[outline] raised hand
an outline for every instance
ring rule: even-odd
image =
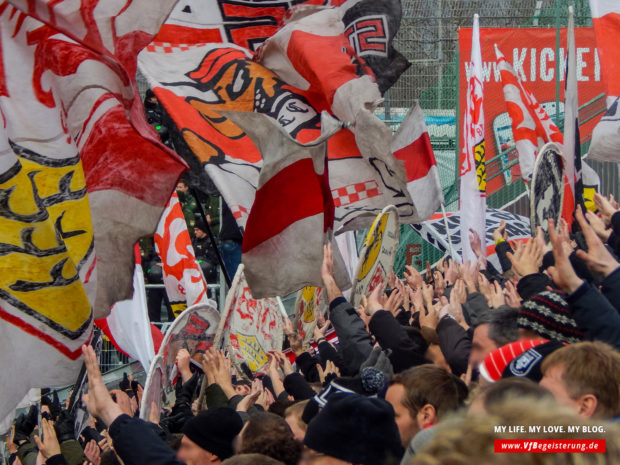
[[[556,286],[570,294],[579,288],[583,282],[576,274],[570,262],[569,257],[571,250],[569,245],[556,231],[555,224],[553,219],[549,219],[549,236],[553,249],[553,253],[555,262],[555,266],[549,267],[548,272]]]
[[[543,251],[538,241],[534,239],[530,239],[525,245],[521,244],[517,244],[515,253],[508,252],[507,255],[512,264],[514,271],[521,276],[525,276],[531,274],[538,273],[539,268],[542,263]]]
[[[591,211],[586,211],[585,215],[591,227],[602,241],[606,242],[611,234],[612,230],[606,227],[604,221]]]
[[[40,453],[43,457],[46,460],[53,456],[60,454],[61,450],[54,427],[43,417],[41,424],[43,436],[43,440],[41,440],[37,434],[34,438]]]
[[[366,313],[371,316],[379,310],[385,309],[381,298],[383,293],[382,292],[383,287],[380,281],[375,288],[368,297],[367,301],[367,305],[365,308]]]
[[[465,282],[467,288],[467,292],[470,293],[477,292],[478,288],[477,289],[478,275],[478,262],[472,263],[468,261],[463,265],[462,272],[463,278]]]
[[[413,267],[409,265],[406,265],[406,270],[404,274],[407,285],[413,290],[419,289],[423,286],[424,281],[420,273]]]
[[[101,452],[99,446],[95,440],[90,440],[86,445],[84,449],[84,454],[88,460],[92,465],[101,465],[101,458],[100,456]]]
[[[238,411],[247,412],[257,401],[263,392],[264,388],[261,380],[255,379],[252,383],[250,394],[244,396],[237,406],[236,410]]]
[[[505,284],[504,290],[505,302],[509,307],[516,308],[521,308],[521,299],[519,295],[513,282],[509,280]]]
[[[500,221],[500,226],[493,231],[492,236],[493,240],[496,242],[499,240],[503,239],[504,240],[508,240],[508,237],[506,231],[506,222],[503,220]]]
[[[82,399],[91,415],[101,419],[108,427],[116,418],[124,413],[120,406],[114,402],[104,383],[99,367],[96,355],[92,347],[84,345],[82,349],[85,364],[88,376],[88,394],[83,395]]]
[[[420,312],[419,321],[420,327],[426,327],[435,330],[439,320],[436,308],[432,305],[427,306],[427,310],[423,309]]]
[[[575,215],[587,242],[588,251],[580,250],[576,250],[577,257],[584,261],[592,273],[598,277],[603,278],[607,276],[620,266],[604,245],[592,227],[587,222],[584,217],[580,206],[578,206]]]
[[[192,376],[190,368],[190,361],[191,357],[189,352],[186,348],[181,348],[177,353],[176,357],[176,361],[177,367],[182,378],[183,383],[189,380]]]
[[[445,282],[447,286],[454,284],[458,276],[458,270],[456,264],[454,260],[450,259],[448,266],[445,272]]]
[[[476,231],[470,228],[469,231],[469,235],[470,245],[472,250],[479,259],[486,263],[486,253],[483,253],[483,247],[481,239]]]
[[[594,202],[601,215],[604,222],[606,226],[611,226],[611,216],[618,210],[617,205],[618,204],[614,205],[615,202],[612,194],[609,201],[606,197],[596,193],[594,197]]]
[[[389,297],[387,299],[384,304],[384,309],[390,312],[395,317],[402,311],[401,307],[404,302],[404,297],[399,290],[393,290]]]
[[[230,360],[226,358],[222,352],[211,347],[203,356],[203,368],[209,371],[205,371],[209,385],[210,384],[217,383],[230,400],[236,393],[232,383],[231,368],[231,364]]]
[[[332,374],[339,378],[340,372],[336,365],[330,360],[326,361],[326,366],[324,370],[320,364],[316,366],[318,371],[321,383],[324,383],[328,375]]]
[[[317,324],[314,328],[314,340],[317,341],[322,338],[325,338],[325,335],[331,324],[332,323],[328,320],[324,320],[323,324],[320,324],[320,322],[317,322]]]
[[[490,308],[497,308],[505,304],[505,296],[502,288],[498,281],[494,281],[494,282],[490,287],[491,293]]]
[[[135,411],[131,403],[131,400],[127,394],[120,390],[116,389],[109,392],[116,398],[116,402],[121,408],[124,413],[130,416],[134,416]]]
[[[492,296],[491,285],[488,280],[484,274],[480,273],[478,276],[478,287],[481,293],[486,299],[490,307],[491,305]]]

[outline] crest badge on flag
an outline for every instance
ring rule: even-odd
[[[216,337],[216,347],[226,348],[233,363],[240,375],[247,377],[251,374],[266,373],[267,363],[267,351],[282,349],[284,325],[279,304],[275,298],[254,299],[249,288],[244,276],[244,267],[242,263],[238,269],[226,299],[225,306]]]
[[[322,305],[322,299],[323,289],[319,287],[308,286],[298,291],[295,306],[295,317],[293,323],[293,327],[297,330],[305,346],[313,337],[313,333],[318,321],[318,312],[323,312]]]
[[[69,2],[65,1],[0,1],[0,150],[0,231],[0,328],[5,346],[15,350],[0,352],[0,369],[17,375],[5,386],[0,404],[0,418],[4,418],[31,387],[63,385],[74,381],[80,368],[81,346],[91,340],[93,319],[107,316],[113,303],[130,297],[132,290],[133,258],[131,251],[136,240],[152,232],[177,178],[187,167],[178,156],[164,147],[146,120],[135,80],[137,53],[152,39],[172,7],[174,0],[151,2],[147,0]],[[23,369],[26,356],[29,370]]]
[[[399,222],[397,210],[392,206],[388,206],[376,217],[368,233],[361,252],[356,271],[350,299],[355,308],[360,304],[362,296],[370,293],[381,283],[386,284],[394,263],[399,239]]]

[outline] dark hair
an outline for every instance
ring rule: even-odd
[[[478,325],[485,324],[489,324],[488,334],[489,338],[499,347],[501,347],[512,342],[518,341],[519,336],[517,320],[519,313],[519,309],[506,306],[501,307],[481,315],[478,320]]]
[[[274,414],[265,412],[260,412],[250,416],[242,435],[241,449],[240,453],[257,453],[266,455],[282,462],[286,465],[297,465],[301,457],[302,449],[302,445],[299,441],[295,440],[292,432],[289,426],[284,419]]]
[[[285,417],[285,411],[295,402],[288,399],[276,399],[275,402],[270,405],[268,409],[268,412],[275,414],[283,418]]]

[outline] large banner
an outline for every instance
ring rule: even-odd
[[[376,218],[368,232],[356,269],[355,278],[352,288],[350,300],[355,308],[360,304],[362,296],[372,292],[380,283],[385,287],[394,263],[399,239],[399,222],[397,210],[392,206],[387,206]]]
[[[224,309],[216,337],[216,347],[221,347],[227,349],[234,366],[243,377],[249,378],[256,373],[265,373],[268,361],[266,353],[271,350],[282,350],[284,324],[278,301],[272,298],[254,299],[248,286],[243,272],[244,268],[242,263],[238,269],[227,297]]]
[[[460,255],[462,248],[460,215],[456,213],[447,213],[445,221],[442,214],[436,214],[422,224],[415,224],[409,225],[417,231],[424,240],[444,253],[448,253],[450,249],[450,242],[455,253]],[[487,259],[499,270],[501,269],[495,251],[495,242],[492,236],[493,231],[499,227],[502,220],[506,222],[506,231],[510,241],[525,241],[531,237],[530,222],[528,218],[505,211],[493,209],[487,209],[486,216],[486,236],[483,244],[486,246]],[[446,222],[449,227],[446,231]]]
[[[484,103],[486,154],[487,197],[507,185],[521,178],[518,164],[502,176],[492,177],[517,156],[511,124],[503,94],[500,68],[497,64],[494,49],[495,43],[513,67],[518,76],[554,121],[556,110],[556,61],[560,62],[560,93],[559,104],[560,122],[563,122],[566,61],[566,29],[561,30],[561,46],[558,57],[555,50],[556,36],[555,29],[533,28],[480,28],[480,37],[485,95]],[[579,91],[579,106],[590,103],[580,110],[580,121],[584,121],[590,116],[605,107],[605,98],[590,102],[605,92],[600,61],[597,52],[594,31],[590,28],[576,28],[577,76]],[[463,128],[463,116],[466,105],[466,93],[467,79],[472,68],[469,58],[471,54],[471,28],[460,28],[459,33],[459,89],[460,127]],[[580,128],[582,144],[590,139],[592,130],[601,117],[597,116],[583,124]],[[513,148],[498,161],[488,162],[501,153]]]

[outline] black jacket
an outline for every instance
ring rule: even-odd
[[[551,279],[546,275],[542,273],[535,273],[524,276],[517,282],[517,291],[520,297],[525,300],[545,290],[547,286],[555,287]]]
[[[495,249],[500,265],[502,269],[502,273],[504,273],[512,268],[512,263],[507,256],[507,252],[514,253],[514,252],[508,241],[503,241],[495,245]]]
[[[396,374],[408,368],[429,362],[424,356],[426,348],[415,343],[408,335],[404,328],[400,325],[389,311],[381,310],[375,312],[370,321],[369,326],[370,330],[383,350],[391,350],[389,358]]]
[[[611,222],[612,232],[607,241],[608,244],[612,249],[616,257],[620,257],[620,210],[612,215]]]
[[[615,308],[620,313],[620,265],[617,269],[610,274],[602,281],[601,286],[601,291],[606,298]]]
[[[339,343],[339,350],[344,361],[345,371],[340,373],[344,376],[353,376],[357,374],[361,365],[368,357],[372,349],[372,339],[370,335],[367,331],[364,323],[349,302],[343,297],[339,297],[330,302],[330,320],[338,337]]]
[[[125,465],[185,465],[176,458],[176,453],[153,431],[148,426],[144,421],[123,414],[118,417],[110,426],[108,431],[113,441],[115,451],[122,460]]]
[[[468,366],[468,362],[472,344],[473,335],[471,331],[467,331],[450,316],[444,316],[439,322],[436,328],[437,336],[438,334],[440,348],[453,373],[457,376],[466,373]]]
[[[586,331],[590,339],[605,342],[615,347],[620,349],[620,314],[603,295],[590,284],[585,281],[576,291],[567,297],[573,316],[579,327]]]

